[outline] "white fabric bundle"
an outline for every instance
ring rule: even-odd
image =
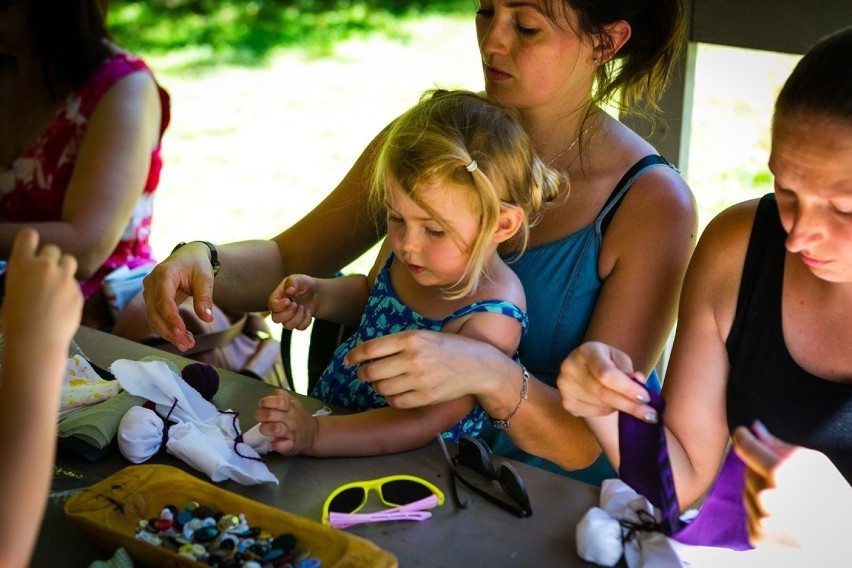
[[[577,526],[577,548],[579,556],[585,560],[603,566],[611,567],[616,565],[623,555],[622,528],[619,522],[608,513],[598,507],[592,507],[583,517]]]
[[[241,434],[238,421],[233,413],[221,412],[211,403],[206,400],[164,361],[134,361],[123,359],[114,362],[110,369],[124,389],[132,394],[145,398],[155,404],[156,412],[143,407],[135,407],[126,413],[119,426],[118,443],[122,454],[133,463],[144,462],[158,452],[163,442],[164,416],[171,424],[168,428],[166,446],[167,451],[207,475],[215,482],[231,479],[245,485],[278,481],[259,457],[256,449],[245,442],[234,443]],[[265,437],[253,436],[254,442],[261,443]]]
[[[163,420],[152,410],[141,406],[135,406],[128,410],[120,421],[117,437],[118,446],[123,456],[134,464],[144,463],[159,451],[163,441],[162,431],[164,426]]]
[[[669,540],[661,532],[632,529],[621,525],[620,521],[625,521],[627,525],[640,526],[647,520],[656,518],[654,508],[648,501],[619,479],[608,479],[603,482],[601,490],[600,508],[594,507],[589,510],[577,526],[576,537],[578,554],[585,560],[604,566],[615,566],[623,555],[629,568],[653,567],[658,568],[682,568],[684,565],[675,553]]]

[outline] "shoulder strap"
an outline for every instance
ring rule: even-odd
[[[118,53],[109,57],[102,62],[83,86],[79,89],[80,103],[79,111],[83,116],[90,117],[101,98],[119,81],[128,75],[139,70],[149,70],[142,61],[125,53]]]
[[[738,317],[742,307],[747,305],[748,299],[759,285],[762,292],[762,297],[770,293],[769,289],[763,290],[759,282],[761,274],[770,274],[774,276],[780,273],[783,280],[783,269],[786,250],[783,246],[772,246],[779,242],[783,245],[785,234],[779,218],[775,194],[771,193],[762,197],[758,203],[746,252],[738,295],[735,319],[728,337],[736,336],[739,331],[739,323],[742,318]]]
[[[596,220],[599,226],[599,231],[602,236],[605,232],[620,204],[627,192],[639,177],[644,174],[647,170],[655,167],[664,166],[674,169],[672,165],[661,156],[653,154],[642,158],[633,165],[622,177],[608,198]]]
[[[105,59],[95,71],[91,78],[79,89],[80,101],[80,113],[89,118],[102,97],[119,81],[128,75],[138,71],[145,71],[153,77],[153,73],[144,61],[136,55],[125,52],[119,52]],[[161,105],[160,136],[162,136],[171,120],[170,94],[155,80]]]
[[[528,317],[526,312],[511,302],[493,299],[475,302],[459,309],[441,320],[442,326],[455,319],[477,312],[485,312],[496,313],[515,318],[520,322],[522,329],[522,333],[525,333],[528,326]]]

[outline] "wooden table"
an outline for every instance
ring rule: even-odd
[[[577,556],[575,545],[575,526],[584,513],[598,502],[598,488],[523,464],[512,462],[526,483],[534,512],[532,517],[520,520],[459,485],[460,495],[473,498],[472,508],[458,510],[452,502],[447,467],[436,442],[420,450],[380,457],[341,458],[284,457],[276,453],[267,457],[267,465],[280,481],[280,485],[245,486],[229,481],[220,484],[223,488],[296,514],[319,520],[323,502],[330,492],[343,483],[401,473],[417,475],[434,482],[446,495],[446,503],[433,511],[433,517],[427,521],[364,524],[346,530],[368,539],[397,556],[400,566],[562,566],[590,566]],[[100,549],[62,515],[62,498],[50,499],[31,566],[86,567],[94,560],[111,558],[112,552]],[[75,338],[86,355],[96,364],[106,368],[115,360],[121,358],[135,359],[155,354],[184,366],[189,360],[87,328],[81,328]],[[253,414],[258,399],[273,389],[269,385],[231,372],[220,371],[221,386],[213,402],[220,408],[238,410],[244,432],[254,424]],[[117,450],[109,457],[95,465],[75,456],[57,455],[56,465],[94,482],[130,465]],[[187,466],[169,454],[162,453],[148,462],[177,466],[207,481],[207,477]],[[300,396],[306,406],[314,410],[322,406],[319,401]]]

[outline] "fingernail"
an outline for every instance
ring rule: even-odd
[[[755,420],[753,423],[752,428],[755,433],[762,434],[769,434],[767,427],[759,420]]]
[[[648,393],[644,391],[642,391],[642,392],[636,395],[636,399],[640,402],[646,404],[650,402],[650,398]]]
[[[647,412],[644,416],[644,420],[649,423],[656,424],[658,421],[658,416],[656,412]]]

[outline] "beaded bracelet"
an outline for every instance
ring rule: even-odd
[[[521,366],[523,381],[520,395],[520,399],[512,412],[504,419],[495,419],[491,418],[491,423],[494,428],[500,430],[507,430],[510,425],[510,420],[515,416],[524,400],[526,400],[528,396],[528,389],[529,373],[522,364]]]

